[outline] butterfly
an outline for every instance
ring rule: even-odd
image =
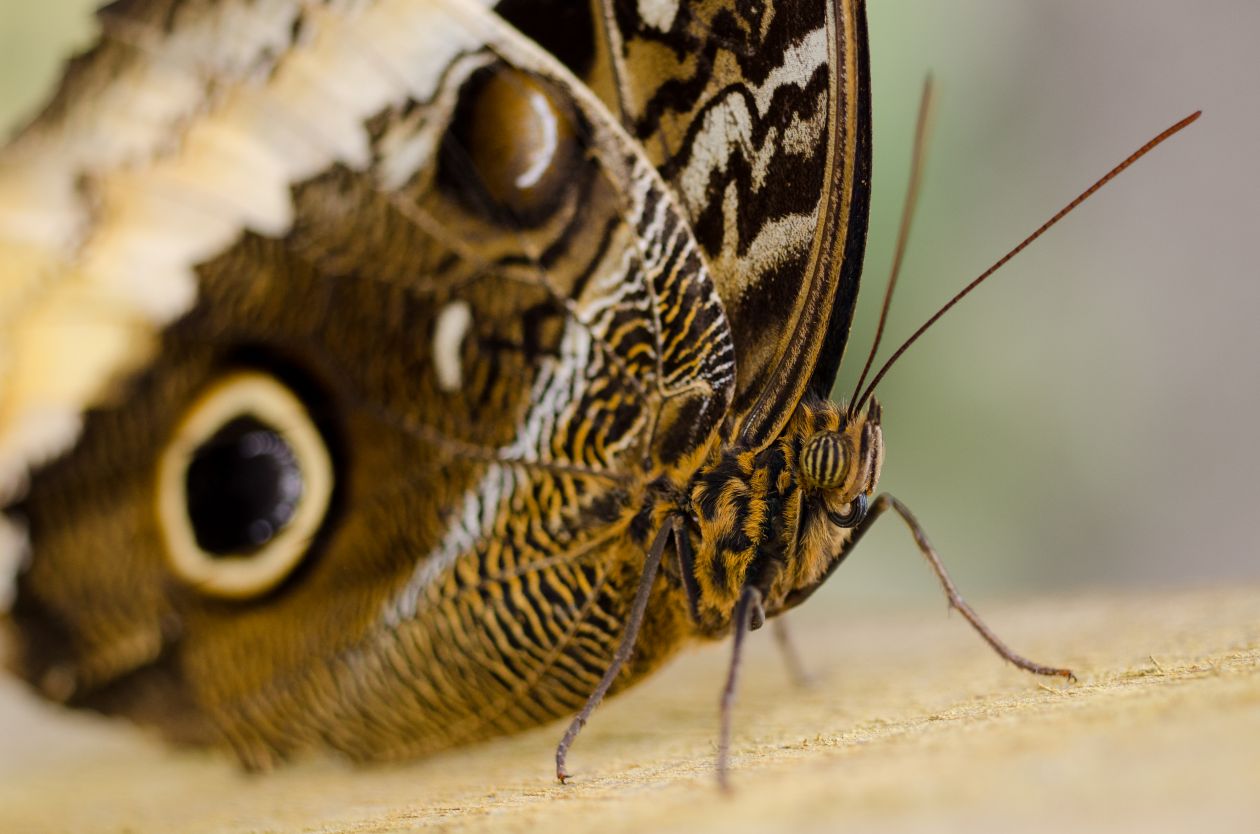
[[[568,748],[600,699],[645,677],[691,641],[735,637],[724,705],[728,717],[743,636],[809,597],[884,511],[903,515],[957,606],[1003,656],[1036,673],[1069,675],[1015,656],[963,604],[909,510],[877,489],[884,447],[875,389],[888,364],[846,404],[829,401],[858,295],[871,187],[870,82],[863,2],[741,2],[482,0],[120,0],[102,9],[103,41],[72,65],[49,108],[0,155],[0,289],[0,483],[31,544],[7,621],[16,671],[51,699],[155,724],[174,740],[230,746],[246,766],[263,769],[311,747],[361,760],[409,758],[576,714],[556,754],[561,780]]]

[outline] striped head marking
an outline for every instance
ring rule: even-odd
[[[776,441],[760,451],[730,447],[697,474],[690,491],[691,507],[696,526],[695,554],[689,566],[684,563],[685,581],[694,616],[703,632],[718,634],[727,630],[736,600],[745,586],[754,585],[762,592],[767,614],[778,613],[819,585],[844,555],[876,489],[883,461],[880,405],[873,399],[858,413],[837,404],[809,398],[802,401]]]
[[[865,412],[853,415],[842,413],[839,428],[822,428],[807,438],[802,445],[798,462],[798,475],[801,486],[808,490],[817,490],[829,493],[829,497],[840,504],[850,504],[861,496],[872,494],[882,466],[883,454],[882,432],[879,425],[880,407],[873,401]]]

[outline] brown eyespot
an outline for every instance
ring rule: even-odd
[[[259,596],[274,588],[301,563],[328,510],[333,486],[333,466],[325,442],[300,400],[276,378],[259,372],[237,372],[216,383],[192,403],[160,456],[157,477],[157,511],[169,565],[180,579],[208,596],[241,599]]]
[[[806,485],[813,488],[834,489],[844,484],[849,466],[849,450],[844,438],[841,434],[834,432],[821,432],[809,438],[802,449],[800,462],[801,476]]]
[[[575,116],[549,84],[523,71],[496,66],[474,74],[464,86],[451,126],[442,144],[442,175],[456,191],[476,203],[477,198],[467,194],[467,185],[475,185],[483,204],[472,208],[501,211],[514,220],[529,224],[538,222],[553,210],[572,177],[578,150],[573,128]]]

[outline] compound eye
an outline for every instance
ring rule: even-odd
[[[833,489],[844,485],[850,463],[849,449],[842,435],[835,432],[820,432],[807,440],[801,454],[801,475],[807,486],[822,489]]]
[[[327,513],[333,485],[332,464],[324,439],[299,399],[276,378],[257,372],[240,372],[220,381],[194,401],[161,455],[158,474],[158,515],[170,565],[179,578],[208,596],[241,599],[259,596],[274,588],[301,563]]]

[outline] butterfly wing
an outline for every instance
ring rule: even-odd
[[[603,107],[553,60],[469,2],[393,0],[342,8],[276,3],[124,0],[107,7],[107,40],[73,69],[55,103],[0,159],[5,341],[0,348],[0,479],[13,495],[30,466],[38,471],[17,512],[29,521],[33,550],[14,612],[20,671],[57,698],[155,721],[177,736],[229,740],[247,761],[261,765],[298,746],[322,743],[361,757],[403,756],[538,722],[580,704],[608,662],[653,519],[642,515],[655,475],[692,471],[724,419],[726,437],[749,446],[767,443],[806,388],[828,389],[851,316],[864,230],[869,145],[861,6],[650,5],[639,19],[626,4],[559,5],[550,32],[588,31],[586,41],[531,32],[603,95]],[[172,569],[160,477],[170,445],[222,377],[259,369],[300,400],[334,468],[325,516],[304,540],[303,557],[249,592],[194,582]],[[553,109],[542,174],[509,142],[477,150],[478,106],[506,78],[508,98]],[[655,601],[628,681],[660,661],[687,631],[681,599]],[[527,29],[529,4],[507,0],[498,9]]]
[[[731,438],[740,444],[761,449],[779,435],[805,390],[827,399],[843,353],[855,305],[866,238],[871,162],[869,69],[864,3],[859,0],[650,4],[592,0],[590,24],[603,32],[592,55],[564,48],[565,26],[530,24],[526,14],[512,20],[573,64],[627,125],[674,188],[691,222],[731,321],[738,359],[737,386],[731,416]]]
[[[51,194],[46,228],[66,232],[67,242],[41,246],[18,222],[0,228],[6,249],[25,241],[47,259],[27,299],[49,316],[10,306],[30,340],[10,339],[7,360],[36,379],[85,359],[52,335],[80,321],[97,323],[121,349],[90,357],[87,381],[58,399],[5,390],[5,403],[22,424],[45,407],[84,421],[70,448],[37,471],[16,512],[28,522],[33,551],[12,614],[19,671],[56,698],[156,722],[173,735],[231,742],[246,761],[260,766],[299,747],[324,744],[361,758],[404,756],[530,725],[576,708],[595,685],[618,639],[642,555],[649,476],[689,465],[715,435],[734,389],[734,348],[721,303],[674,195],[612,115],[562,66],[475,3],[398,1],[341,11],[272,3],[268,32],[209,62],[216,37],[257,24],[245,3],[112,6],[113,12],[164,9],[162,39],[142,14],[77,71],[96,97],[53,111],[6,153],[4,188]],[[194,561],[212,578],[192,581],[175,560],[165,470],[175,461],[174,491],[196,517],[193,470],[222,446],[269,449],[284,431],[231,434],[241,417],[268,419],[222,395],[261,375],[297,400],[333,471],[324,515],[302,542],[302,558],[254,586],[215,584],[214,570],[268,551],[217,551],[193,518]],[[653,607],[658,641],[636,657],[637,674],[666,656],[684,633],[685,605],[665,599]],[[514,105],[550,139],[546,155],[495,167],[518,151],[495,119]],[[220,415],[194,454],[170,451],[207,413]],[[32,445],[8,434],[15,468],[37,462]],[[209,532],[220,533],[234,521],[214,516]]]

